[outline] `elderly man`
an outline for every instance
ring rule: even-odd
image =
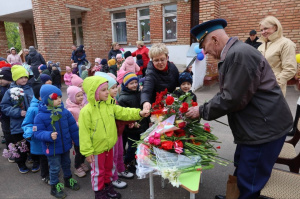
[[[224,29],[228,23],[223,19],[217,19],[208,21],[194,27],[191,32],[199,41],[199,45],[205,53],[220,61],[218,64],[220,90],[212,99],[200,106],[188,108],[187,116],[191,118],[202,118],[206,120],[212,120],[227,115],[229,124],[233,134],[235,143],[237,144],[234,159],[236,169],[234,175],[237,176],[237,183],[240,193],[239,199],[255,199],[260,196],[260,192],[270,177],[272,169],[284,143],[287,134],[292,128],[293,120],[291,112],[277,82],[273,72],[269,64],[259,51],[249,45],[239,41],[237,37],[228,37]],[[222,196],[216,196],[216,198],[226,198]]]

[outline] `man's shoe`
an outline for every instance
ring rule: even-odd
[[[118,173],[118,176],[121,178],[129,179],[133,179],[134,178],[134,174],[130,172],[127,170],[126,171]]]
[[[127,183],[118,179],[119,180],[113,181],[112,180],[112,184],[115,188],[122,189],[127,187]]]
[[[226,199],[226,196],[221,195],[217,195],[216,194],[215,199]]]
[[[81,178],[82,177],[86,176],[86,174],[82,167],[77,168],[79,169],[75,169],[74,174]]]
[[[63,192],[64,186],[62,183],[58,183],[55,185],[51,185],[51,190],[50,194],[57,198],[62,199],[66,197],[67,195]]]
[[[75,179],[71,178],[64,178],[65,183],[65,187],[67,187],[71,189],[76,191],[80,189],[80,187]]]
[[[19,172],[23,174],[25,174],[29,172],[29,170],[26,165],[23,165],[19,167]]]
[[[32,167],[31,171],[34,173],[38,172],[40,170],[40,166],[39,162],[34,162]]]
[[[107,195],[107,196],[111,198],[115,198],[119,199],[121,198],[121,194],[118,192],[114,190],[112,183],[104,185],[107,187],[105,187]]]

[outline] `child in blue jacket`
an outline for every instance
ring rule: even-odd
[[[79,190],[80,186],[76,183],[78,182],[72,178],[71,169],[70,150],[72,147],[72,141],[74,142],[75,146],[79,146],[79,140],[78,127],[76,122],[74,118],[70,112],[66,109],[65,109],[61,99],[62,95],[61,90],[56,87],[52,85],[42,85],[40,92],[40,95],[42,103],[39,104],[39,112],[36,116],[34,120],[34,136],[38,139],[42,141],[42,147],[44,154],[48,157],[51,190],[51,194],[57,198],[63,198],[67,195],[62,190],[65,186],[74,190]],[[51,109],[58,108],[58,113],[60,116],[59,120],[54,122],[53,124],[55,128],[54,129],[51,123],[53,114]],[[61,167],[64,174],[64,185],[62,183],[59,183],[59,174]]]
[[[34,96],[31,102],[25,118],[22,124],[22,128],[24,131],[23,137],[29,141],[30,143],[30,150],[31,156],[34,162],[33,163],[32,172],[38,172],[41,168],[41,175],[42,179],[45,183],[50,184],[49,173],[48,161],[46,156],[44,154],[42,149],[42,145],[41,141],[36,138],[33,133],[33,125],[35,116],[38,114],[38,106],[41,102],[40,93],[40,89],[42,85],[43,84],[38,84],[33,87]]]
[[[19,65],[14,65],[11,69],[13,82],[10,84],[10,88],[6,91],[1,102],[1,109],[2,113],[10,118],[10,128],[13,140],[13,143],[17,145],[21,145],[21,141],[23,144],[25,141],[23,137],[23,130],[21,126],[27,111],[30,105],[30,102],[33,96],[33,91],[31,87],[27,84],[28,80],[28,73],[24,67]],[[23,149],[18,149],[18,157],[15,157],[15,160],[18,165],[20,173],[28,173],[29,169],[27,167],[25,163],[27,158],[27,147],[23,147]],[[28,146],[28,143],[25,144]]]

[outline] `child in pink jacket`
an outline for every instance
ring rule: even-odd
[[[78,121],[80,110],[86,105],[83,103],[84,95],[82,89],[76,86],[69,86],[67,90],[67,93],[68,97],[66,101],[66,107],[71,113],[75,119],[78,126]],[[74,146],[75,152],[76,152],[75,159],[75,169],[74,174],[78,176],[78,177],[82,177],[86,176],[86,172],[90,171],[89,170],[88,166],[85,164],[84,165],[85,158],[86,157],[82,155],[81,156],[80,151],[78,146]]]
[[[77,75],[73,74],[71,80],[71,85],[74,86],[78,87],[83,91],[84,95],[83,103],[86,104],[88,103],[86,94],[85,93],[82,87],[83,80]]]
[[[120,69],[121,70],[123,70],[129,72],[137,73],[140,69],[141,68],[137,65],[132,56],[128,56],[125,60]]]
[[[72,75],[73,75],[70,67],[68,66],[66,66],[66,73],[64,75],[64,81],[67,86],[70,86],[71,84],[71,79]]]

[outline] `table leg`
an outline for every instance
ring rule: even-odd
[[[149,177],[150,191],[150,199],[154,199],[154,192],[153,177],[153,173],[149,173]]]
[[[161,177],[161,188],[165,188],[165,182],[164,178]]]
[[[190,199],[195,199],[195,194],[194,193],[190,193]]]

